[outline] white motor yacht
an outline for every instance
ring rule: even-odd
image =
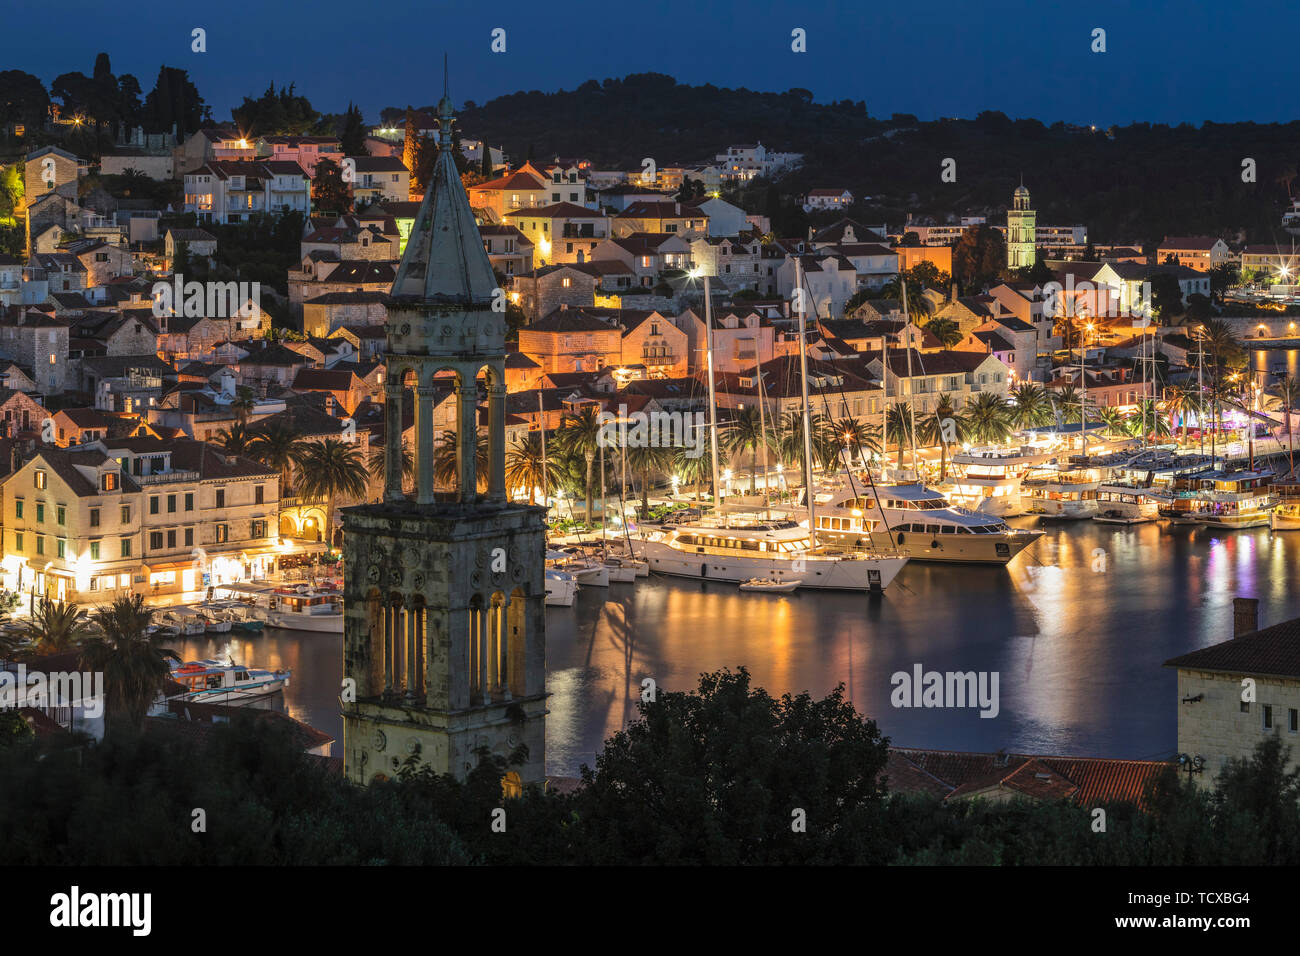
[[[837,489],[817,494],[816,519],[818,540],[858,547],[891,546],[913,560],[952,563],[984,563],[1005,564],[1044,534],[1038,530],[1010,528],[1004,520],[993,515],[950,505],[944,495],[917,482],[873,487],[839,481]]]

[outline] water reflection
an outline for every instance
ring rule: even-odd
[[[573,608],[548,608],[548,772],[570,776],[634,716],[647,677],[662,691],[694,688],[701,673],[745,664],[756,683],[775,695],[806,690],[820,697],[843,681],[847,695],[899,745],[966,750],[1013,750],[1137,758],[1167,755],[1176,737],[1175,674],[1162,666],[1164,659],[1229,637],[1233,596],[1258,596],[1264,624],[1300,615],[1300,598],[1289,584],[1300,557],[1300,533],[1271,535],[1268,529],[1227,532],[1152,524],[1125,528],[1084,523],[1043,526],[1046,534],[1006,568],[910,564],[884,597],[829,593],[743,594],[732,586],[653,577],[582,593]],[[294,669],[285,700],[290,714],[340,738],[338,694],[343,669],[339,636],[270,630],[260,637],[186,641],[180,646],[186,658],[231,656],[236,662]],[[1000,715],[980,718],[977,710],[895,709],[890,704],[890,675],[919,663],[927,670],[1000,672]]]

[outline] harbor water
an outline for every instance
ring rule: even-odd
[[[1007,566],[955,566],[910,562],[883,596],[843,593],[743,594],[733,585],[650,576],[628,585],[584,589],[572,608],[547,608],[548,685],[547,766],[551,775],[572,776],[594,759],[604,740],[633,718],[647,677],[662,691],[692,689],[703,672],[746,665],[757,685],[774,695],[806,691],[820,697],[842,683],[859,712],[874,718],[895,745],[921,748],[1162,759],[1176,749],[1176,674],[1162,663],[1169,658],[1231,637],[1233,597],[1257,597],[1262,627],[1300,615],[1300,590],[1293,585],[1300,562],[1300,532],[1224,531],[1159,523],[1123,527],[1084,522],[1042,525],[1046,534]],[[340,635],[270,629],[260,636],[187,640],[176,644],[185,659],[219,657],[264,668],[293,668],[292,682],[283,695],[288,713],[336,737],[334,755],[343,753],[338,695],[343,671]],[[892,676],[919,666],[925,671],[997,673],[997,716],[982,716],[977,708],[894,707]],[[1013,524],[1033,527],[1033,519],[1013,519]]]

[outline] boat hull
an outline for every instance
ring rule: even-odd
[[[1202,518],[1199,523],[1207,527],[1225,530],[1234,530],[1254,528],[1270,525],[1270,515],[1258,515],[1238,519]]]
[[[801,580],[800,588],[840,590],[885,590],[907,562],[907,557],[866,558],[838,560],[833,558],[809,557],[800,562],[798,568],[793,561],[749,556],[686,553],[673,548],[662,542],[647,541],[642,544],[642,555],[653,572],[671,576],[742,583],[757,577],[796,577]]]
[[[575,602],[577,591],[577,583],[573,576],[566,573],[548,571],[545,578],[546,588],[545,605],[550,606],[571,607]]]
[[[1271,529],[1276,531],[1285,530],[1300,530],[1300,514],[1285,514],[1275,510],[1270,516],[1270,525]]]
[[[1077,501],[1060,501],[1036,499],[1032,499],[1028,510],[1028,514],[1037,516],[1044,520],[1072,521],[1092,518],[1098,514],[1097,502],[1093,500]]]
[[[342,634],[344,615],[340,614],[322,614],[318,615],[290,613],[275,611],[269,611],[265,620],[266,626],[279,629],[298,630],[313,632]]]

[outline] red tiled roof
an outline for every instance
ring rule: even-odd
[[[994,754],[891,748],[886,769],[890,788],[894,790],[919,790],[949,799],[969,796],[991,789],[1007,790],[1021,796],[1041,800],[1069,800],[1077,805],[1090,806],[1115,802],[1129,802],[1142,807],[1147,788],[1169,768],[1169,762],[1104,758],[1083,758],[1000,753]]]

